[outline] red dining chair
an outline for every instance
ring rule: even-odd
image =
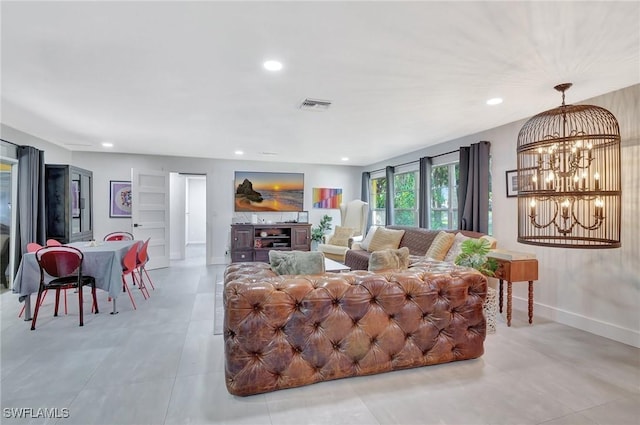
[[[26,249],[27,253],[33,253],[42,248],[42,244],[41,246],[40,244],[33,242],[27,244]]]
[[[132,234],[128,232],[113,232],[106,235],[103,240],[106,241],[110,241],[133,240],[134,238]]]
[[[122,263],[123,268],[122,274],[123,292],[127,292],[132,303],[134,310],[137,309],[136,305],[126,280],[126,275],[131,275],[134,286],[137,282],[138,286],[143,296],[146,300],[149,297],[148,292],[143,282],[138,282],[136,278],[135,271],[137,267],[136,264],[137,253],[139,248],[140,242],[135,242],[129,249],[123,258]]]
[[[26,249],[27,253],[34,253],[43,247],[43,246],[37,243],[33,242],[27,244]],[[26,305],[23,305],[19,313],[18,317],[22,317],[24,313]],[[43,297],[41,302],[44,302],[44,299],[46,295],[47,291],[45,290]],[[66,303],[65,306],[65,315],[67,312],[66,307]],[[65,301],[66,299],[66,293],[65,295]]]
[[[83,276],[82,271],[83,255],[81,251],[76,248],[65,246],[43,247],[35,253],[38,264],[40,268],[40,282],[37,301],[31,327],[31,330],[35,330],[37,318],[39,313],[42,298],[45,291],[49,289],[56,289],[56,299],[54,312],[54,316],[58,316],[58,309],[60,293],[61,289],[77,288],[79,303],[79,326],[83,326],[83,286],[91,286],[93,302],[92,306],[95,313],[99,313],[96,292],[95,279],[91,276]],[[53,277],[51,281],[45,282],[45,275]]]
[[[35,252],[43,247],[37,243],[28,243],[27,246],[27,253]],[[62,243],[54,239],[48,239],[46,242],[46,246],[62,246]],[[67,291],[64,287],[64,306],[65,316],[68,312],[67,297]],[[19,318],[23,315],[25,308],[24,304],[18,316]],[[46,298],[47,290],[45,290],[42,299],[41,303],[43,303],[45,298]]]
[[[154,285],[145,267],[149,259],[148,254],[148,247],[150,239],[149,237],[142,245],[137,255],[137,263],[136,267],[139,273],[140,281],[144,283],[143,278],[143,271],[146,276],[148,281],[152,288],[152,290],[156,290],[155,289]]]

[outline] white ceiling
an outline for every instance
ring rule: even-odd
[[[120,2],[2,2],[1,120],[5,124],[73,150],[102,151],[101,142],[113,142],[115,152],[237,159],[234,150],[244,150],[242,159],[309,163],[340,164],[344,155],[352,165],[366,165],[479,131],[522,119],[560,104],[560,95],[551,88],[561,82],[574,82],[566,101],[571,103],[640,83],[640,2]],[[334,102],[327,112],[307,112],[297,108],[306,96]],[[265,72],[261,62],[274,58],[284,62],[280,73]],[[499,95],[505,102],[489,108],[484,101]]]

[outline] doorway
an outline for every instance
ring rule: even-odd
[[[14,274],[15,250],[13,246],[16,239],[15,234],[16,228],[16,208],[13,206],[17,205],[17,161],[4,157],[0,157],[0,293],[10,290]]]
[[[206,185],[206,174],[170,173],[171,210],[170,214],[171,244],[171,260],[183,260],[195,265],[206,265],[206,254],[207,250],[206,243],[206,200],[207,196]]]

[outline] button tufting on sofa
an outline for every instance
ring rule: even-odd
[[[451,265],[424,264],[418,269],[379,274],[368,272],[355,272],[309,276],[276,276],[264,263],[239,263],[228,266],[225,275],[224,305],[225,373],[228,392],[237,395],[248,395],[309,384],[320,381],[474,358],[482,355],[486,322],[481,310],[486,291],[486,278],[475,271]]]

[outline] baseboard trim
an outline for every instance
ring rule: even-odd
[[[228,259],[224,256],[222,257],[214,257],[210,258],[210,262],[208,262],[208,264],[215,265],[226,264],[228,263]]]
[[[579,314],[536,302],[534,300],[534,325],[536,316],[545,318],[563,324],[616,341],[638,348],[640,348],[640,331],[630,329],[584,316]],[[519,310],[526,312],[528,311],[528,300],[525,298],[512,296],[513,308]]]

